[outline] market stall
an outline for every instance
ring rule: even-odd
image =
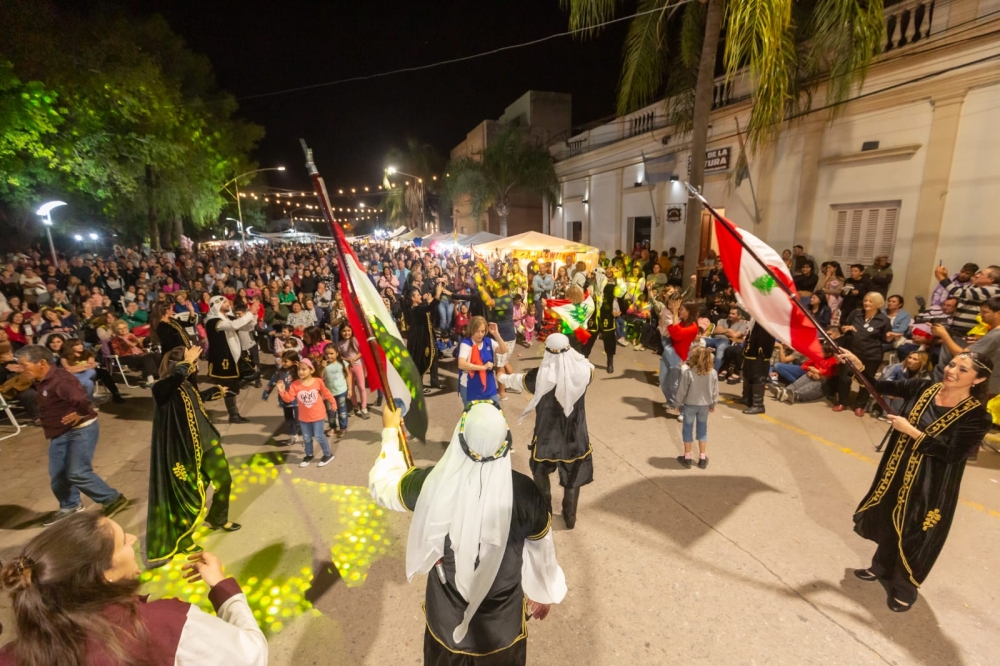
[[[485,231],[481,231],[461,238],[458,242],[458,245],[465,247],[470,247],[503,239],[505,237]]]

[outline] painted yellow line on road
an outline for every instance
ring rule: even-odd
[[[836,443],[805,430],[765,414],[759,415],[759,417],[771,423],[808,438],[865,462],[877,465],[877,460]],[[959,497],[959,503],[967,507],[995,518],[1000,518],[1000,511],[986,508],[983,504]]]

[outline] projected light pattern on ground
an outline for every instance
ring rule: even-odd
[[[346,587],[363,586],[372,563],[387,553],[390,542],[386,535],[386,517],[383,510],[373,502],[367,488],[315,482],[292,476],[291,470],[284,467],[284,454],[256,454],[245,463],[232,468],[233,485],[231,499],[236,502],[243,496],[275,491],[282,486],[299,497],[310,510],[323,511],[325,516],[336,515],[335,534],[322,534],[331,543],[330,560]],[[282,541],[249,554],[244,560],[227,564],[227,573],[237,579],[262,630],[267,634],[277,634],[291,621],[305,614],[320,615],[310,600],[310,592],[318,572],[314,571],[313,550],[307,543],[287,549]],[[208,589],[202,582],[190,583],[182,577],[182,567],[187,561],[187,555],[178,555],[166,565],[143,573],[144,592],[155,598],[174,597],[196,605],[209,613],[214,612],[208,598]],[[240,539],[241,533],[226,535],[201,526],[192,537],[196,544],[205,546],[204,539],[209,535],[222,539]],[[325,500],[334,503],[334,512],[328,512]],[[300,515],[298,519],[309,522],[314,516]],[[295,503],[290,502],[288,508],[294,510]]]

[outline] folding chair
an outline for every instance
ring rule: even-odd
[[[21,432],[22,427],[17,420],[12,410],[12,406],[0,395],[0,411],[5,413],[15,429],[13,433],[0,436],[0,441],[17,436]]]
[[[117,369],[126,387],[131,388],[137,388],[137,386],[130,383],[118,356],[112,353],[109,340],[103,340],[101,344],[102,357],[107,370],[113,375]]]

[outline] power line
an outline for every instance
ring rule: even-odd
[[[244,96],[236,99],[239,101],[250,100],[354,82],[370,80],[398,74],[425,70],[484,57],[511,50],[532,46],[552,40],[585,32],[592,32],[609,25],[674,8],[692,1],[693,0],[679,0],[670,5],[640,12],[606,21],[591,27],[575,29],[553,34],[530,41],[501,47],[487,51],[460,57],[427,64],[396,69],[368,75],[363,75],[265,93]]]

